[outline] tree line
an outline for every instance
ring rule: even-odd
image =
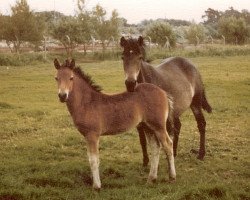
[[[26,0],[17,0],[15,5],[11,6],[11,15],[0,15],[0,39],[5,41],[12,52],[20,52],[22,45],[30,44],[37,48],[45,43],[47,38],[52,38],[61,43],[69,55],[79,45],[83,45],[86,53],[86,46],[98,40],[104,52],[109,42],[117,42],[122,34],[131,35],[142,35],[154,44],[164,47],[175,47],[177,42],[182,43],[186,42],[197,45],[202,42],[210,40],[212,44],[214,40],[219,40],[223,39],[226,44],[244,44],[249,42],[250,32],[250,14],[248,10],[238,11],[231,7],[225,11],[220,11],[208,8],[202,17],[204,21],[198,24],[182,20],[167,19],[145,20],[137,24],[128,24],[126,19],[119,16],[116,10],[113,10],[112,14],[108,19],[106,10],[99,4],[94,7],[90,10],[86,9],[85,4],[85,0],[77,0],[77,10],[75,16],[67,16],[59,12],[53,11],[33,12],[30,8]]]

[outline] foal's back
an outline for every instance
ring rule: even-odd
[[[101,114],[102,122],[102,128],[103,126],[102,134],[113,134],[131,129],[136,127],[140,122],[144,122],[148,124],[153,122],[157,126],[165,126],[166,121],[168,114],[168,98],[166,94],[163,90],[156,86],[151,84],[146,83],[142,83],[136,87],[134,92],[125,92],[120,94],[112,95],[103,95],[103,104],[101,104],[102,110]]]

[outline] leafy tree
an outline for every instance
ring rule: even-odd
[[[81,31],[81,40],[79,40],[77,41],[84,45],[84,51],[86,55],[86,44],[91,40],[91,36],[92,36],[94,32],[94,28],[92,23],[91,22],[91,14],[90,12],[86,10],[85,5],[85,0],[78,0],[77,5],[78,9],[78,13],[77,17],[78,23],[80,27],[79,27]]]
[[[194,24],[190,25],[186,33],[186,38],[188,39],[189,43],[197,45],[205,39],[205,29],[203,25],[199,24],[192,23]]]
[[[174,33],[172,28],[168,23],[164,22],[154,21],[146,27],[146,31],[145,32],[146,36],[152,37],[151,38],[152,42],[157,43],[161,46],[163,47],[166,43],[167,41],[166,36],[168,39],[171,47],[174,47],[176,43],[176,38],[175,33]]]
[[[17,52],[21,51],[20,50],[20,46],[25,42],[29,42],[35,44],[41,41],[43,37],[43,33],[44,25],[42,21],[35,17],[34,13],[30,10],[29,5],[28,5],[26,0],[19,0],[21,1],[16,1],[16,5],[10,8],[12,12],[11,16],[6,16],[4,22],[4,24],[2,32],[2,36],[10,48],[13,44],[14,49],[11,49]]]
[[[219,27],[219,32],[220,34],[225,36],[226,40],[227,43],[242,44],[244,44],[249,36],[250,36],[250,31],[249,27],[246,22],[245,19],[241,18],[237,18],[233,16],[229,17],[223,17],[219,20],[218,29]]]
[[[78,44],[83,43],[83,39],[84,39],[81,25],[79,23],[78,19],[75,17],[63,17],[65,18],[58,20],[60,21],[55,22],[51,32],[52,37],[60,41],[61,43],[64,47],[68,56],[72,56],[72,52]]]
[[[102,45],[103,51],[105,51],[106,47],[105,41],[111,39],[112,37],[116,39],[118,39],[119,35],[119,26],[121,21],[118,16],[118,14],[116,10],[113,11],[112,14],[111,18],[108,20],[106,18],[106,12],[103,7],[99,6],[101,5],[97,5],[93,8],[92,15],[92,21],[94,28],[95,32],[95,36],[100,40]]]
[[[205,11],[205,15],[202,15],[202,17],[204,20],[204,24],[206,25],[211,24],[209,25],[214,24],[218,23],[219,20],[222,14],[222,12],[217,10],[211,9],[213,8],[209,8]]]

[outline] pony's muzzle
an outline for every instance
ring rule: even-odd
[[[65,93],[59,93],[58,95],[59,99],[62,103],[65,102],[66,102],[67,98],[67,94]]]
[[[128,92],[134,92],[135,87],[137,83],[137,81],[135,80],[131,81],[133,80],[125,80],[125,84]]]

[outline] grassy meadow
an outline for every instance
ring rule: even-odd
[[[176,183],[167,183],[168,176],[166,160],[162,152],[157,182],[151,186],[146,184],[149,168],[142,169],[142,155],[137,132],[133,130],[116,136],[105,136],[100,139],[100,169],[102,184],[102,189],[99,193],[92,190],[89,164],[87,158],[85,140],[73,125],[66,106],[58,101],[56,84],[54,79],[55,71],[53,64],[42,64],[31,66],[0,66],[0,200],[20,200],[33,199],[37,200],[62,199],[68,200],[75,199],[131,199],[170,200],[174,199],[183,200],[199,199],[250,200],[250,155],[249,151],[250,139],[250,116],[249,112],[250,104],[250,56],[214,57],[196,57],[191,59],[198,67],[202,75],[206,90],[208,100],[213,108],[213,114],[204,113],[207,120],[207,154],[204,161],[197,160],[194,154],[190,153],[191,149],[198,148],[199,136],[194,117],[189,109],[182,117],[182,126],[179,143],[178,155],[175,160],[177,176]],[[121,61],[104,61],[92,63],[76,63],[92,76],[95,81],[103,87],[104,92],[113,93],[125,90],[123,70]],[[157,64],[161,60],[157,60],[152,64]]]

